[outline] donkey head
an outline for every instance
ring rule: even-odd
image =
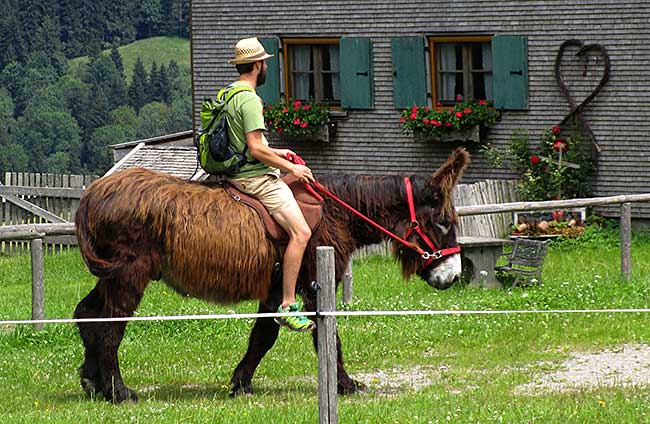
[[[453,204],[453,190],[470,160],[469,154],[464,148],[458,148],[453,152],[445,163],[431,176],[423,181],[413,177],[413,190],[417,225],[425,236],[430,240],[437,250],[442,250],[457,247],[457,227],[458,219]],[[423,260],[422,256],[410,248],[394,243],[394,252],[401,262],[403,277],[408,278],[414,274],[418,275],[434,288],[441,289],[446,289],[459,279],[462,270],[460,256],[458,252],[436,257],[429,261]],[[415,231],[408,231],[409,226],[413,226],[408,211],[398,225],[397,230],[402,234],[409,234],[407,240],[428,253],[434,253],[429,245],[421,234]]]

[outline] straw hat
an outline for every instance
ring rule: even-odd
[[[274,56],[267,53],[262,45],[256,37],[242,39],[237,42],[234,50],[235,58],[228,61],[229,64],[233,64],[235,65],[255,62],[267,59]]]

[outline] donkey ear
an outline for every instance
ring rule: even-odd
[[[440,190],[442,193],[449,194],[460,179],[464,171],[470,163],[470,156],[466,149],[459,147],[454,151],[443,165],[427,180],[427,184],[433,191]]]

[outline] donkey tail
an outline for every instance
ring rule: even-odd
[[[96,249],[97,234],[96,223],[90,215],[91,208],[89,206],[91,194],[87,190],[86,194],[81,198],[80,203],[75,215],[75,220],[76,236],[81,254],[91,273],[98,277],[110,277],[120,270],[121,264],[118,258],[111,260],[101,257],[98,253]]]

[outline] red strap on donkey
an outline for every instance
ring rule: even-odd
[[[304,183],[308,191],[321,202],[323,201],[322,197],[314,191],[311,185],[335,201],[385,234],[421,255],[425,262],[424,267],[428,266],[433,260],[449,255],[460,252],[460,247],[455,247],[443,249],[437,249],[434,244],[421,229],[416,219],[411,180],[406,176],[404,180],[409,208],[410,213],[411,225],[407,230],[403,239],[361,213],[346,203],[328,190],[316,181],[311,184]],[[406,240],[414,230],[417,233],[432,251],[432,253],[426,252],[418,246]],[[291,162],[302,165],[306,165],[306,163],[299,155],[288,153],[285,158]]]

